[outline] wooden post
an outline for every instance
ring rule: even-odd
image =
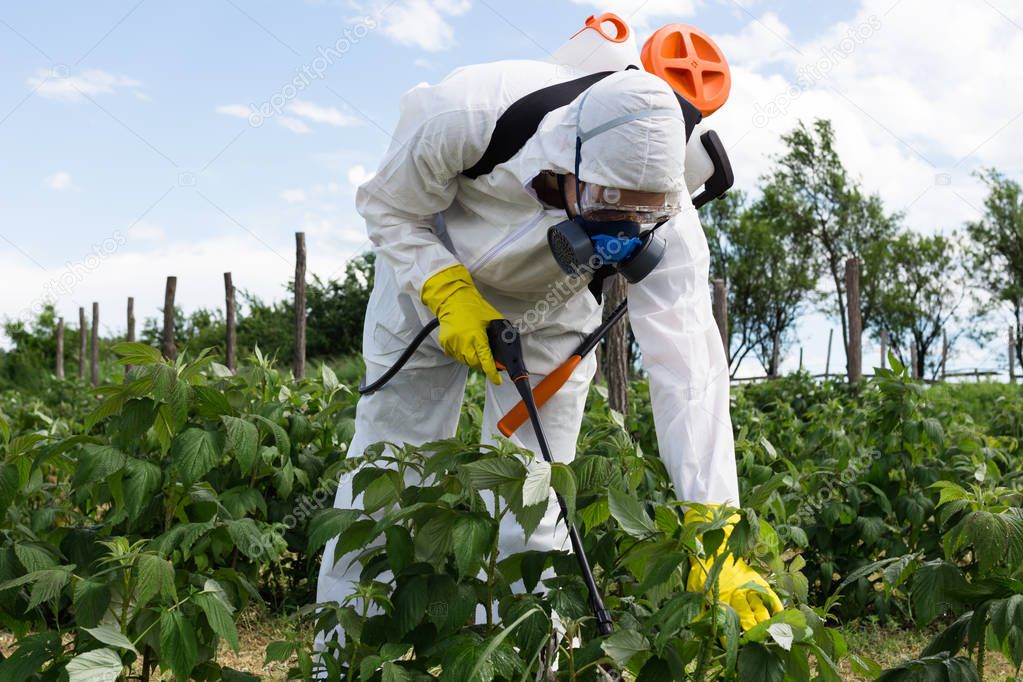
[[[847,363],[848,377],[850,384],[859,381],[862,376],[862,323],[860,301],[859,276],[859,259],[854,257],[846,260],[846,278],[849,342],[847,350]]]
[[[294,286],[294,310],[295,318],[293,368],[293,374],[296,379],[302,379],[305,374],[306,346],[306,249],[304,232],[295,233],[296,241],[296,264]]]
[[[715,279],[713,282],[713,314],[717,324],[725,352],[726,360],[730,360],[730,349],[727,312],[727,293],[724,279]]]
[[[882,330],[881,333],[880,362],[879,368],[883,369],[887,367],[888,338],[888,334],[887,330]]]
[[[127,329],[126,342],[136,342],[134,306],[134,297],[128,297],[127,302]]]
[[[829,337],[827,349],[825,372],[825,378],[828,378],[830,373],[830,363],[834,330],[832,327],[829,331]]]
[[[79,362],[78,375],[79,379],[84,382],[86,377],[87,355],[87,327],[85,311],[85,307],[79,307],[79,349],[78,358]]]
[[[799,353],[799,370],[800,374],[802,372],[804,367],[803,358],[803,348],[804,347],[800,346]]]
[[[780,351],[779,334],[775,331],[773,338],[772,352],[769,371],[768,373],[770,377],[775,378],[778,374],[779,359]]]
[[[1010,383],[1016,383],[1016,375],[1015,371],[1016,367],[1016,341],[1014,328],[1010,327],[1009,330],[1009,375]]]
[[[90,366],[91,382],[93,386],[99,386],[99,353],[98,349],[99,335],[99,306],[98,302],[93,302],[92,307],[92,323],[90,351]]]
[[[175,309],[174,304],[176,289],[176,276],[168,276],[166,282],[162,336],[162,353],[166,359],[173,360],[176,356],[176,345],[174,335]]]
[[[56,346],[55,369],[56,379],[61,380],[65,379],[64,356],[64,317],[58,319],[56,330]]]
[[[910,349],[911,351],[911,370],[910,375],[913,380],[919,379],[918,372],[918,358],[917,349],[915,343],[911,343]]]
[[[943,331],[942,348],[942,352],[940,366],[940,373],[941,381],[945,381],[946,377],[946,369],[949,347],[947,333]]]
[[[611,330],[606,338],[606,370],[608,386],[608,403],[610,408],[623,414],[628,414],[628,341],[627,324],[616,324]],[[615,275],[608,283],[606,290],[605,310],[614,310],[626,298],[627,284],[622,275]]]
[[[232,274],[227,271],[224,275],[226,306],[226,343],[225,358],[227,367],[233,372],[236,368],[236,324],[235,291],[233,284]]]

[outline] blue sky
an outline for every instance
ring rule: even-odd
[[[221,272],[233,270],[237,284],[266,298],[279,297],[292,269],[293,232],[307,231],[312,271],[327,277],[338,272],[346,258],[367,246],[353,203],[354,185],[373,171],[388,142],[400,95],[421,81],[436,81],[461,64],[509,58],[545,59],[595,11],[617,8],[642,38],[669,21],[691,22],[717,38],[734,66],[733,100],[714,119],[734,158],[740,186],[751,189],[777,149],[777,137],[799,119],[819,115],[835,118],[841,149],[853,171],[921,231],[947,231],[974,217],[983,195],[968,174],[984,164],[1018,171],[1019,122],[1011,116],[1023,110],[1018,74],[1002,74],[1012,82],[965,83],[936,60],[953,59],[935,46],[950,22],[960,28],[955,39],[993,50],[1009,65],[1023,45],[1023,13],[1004,0],[956,3],[962,16],[934,16],[924,0],[864,0],[835,2],[732,0],[631,0],[598,4],[575,1],[415,0],[348,2],[285,0],[79,1],[0,4],[0,316],[15,317],[50,296],[66,318],[76,318],[78,306],[100,300],[108,333],[120,330],[124,297],[135,295],[139,317],[157,315],[165,275],[179,275],[179,301],[187,309],[221,303]],[[792,91],[801,73],[859,27],[866,33],[809,84]],[[276,100],[286,105],[258,127],[250,125],[246,109]],[[786,92],[795,93],[765,124],[754,115]],[[818,320],[804,330],[807,346],[821,347],[826,322]],[[321,68],[297,94],[285,88],[298,74]],[[324,66],[320,50],[338,46],[345,52]],[[945,132],[958,124],[969,129],[952,141]],[[969,101],[966,113],[951,110],[956,100]]]

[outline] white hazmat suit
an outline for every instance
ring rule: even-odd
[[[566,276],[555,262],[546,240],[547,229],[565,219],[564,210],[543,205],[530,186],[539,172],[573,173],[577,125],[587,132],[631,113],[679,108],[671,88],[656,76],[637,70],[614,73],[589,88],[580,118],[580,98],[546,115],[537,131],[514,157],[474,180],[460,174],[483,155],[499,117],[509,105],[530,92],[584,75],[568,68],[540,61],[506,61],[459,68],[438,85],[415,87],[402,98],[400,121],[384,161],[375,176],[358,189],[357,202],[377,254],[376,278],[367,312],[363,341],[368,383],[381,375],[433,315],[420,299],[422,284],[439,271],[462,263],[485,299],[521,330],[526,361],[534,384],[568,357],[584,335],[600,324],[600,307],[579,278]],[[659,452],[680,500],[738,505],[738,491],[729,408],[728,365],[712,314],[708,286],[709,248],[684,184],[684,127],[678,115],[630,120],[584,143],[579,179],[608,186],[656,192],[682,192],[684,211],[657,230],[667,244],[665,256],[649,276],[628,288],[629,316],[648,373]],[[366,446],[379,441],[422,443],[455,435],[468,368],[445,356],[434,333],[388,385],[359,401],[350,457],[361,455]],[[569,461],[573,456],[595,360],[592,354],[577,367],[571,379],[539,412],[555,460]],[[503,556],[528,549],[568,549],[567,535],[552,494],[546,517],[527,543],[510,514],[500,529],[499,545]],[[361,568],[348,557],[334,557],[334,541],[326,546],[319,577],[317,601],[341,601],[352,592]],[[496,423],[519,399],[511,381],[487,385],[482,437],[489,442],[498,438]],[[343,476],[334,506],[354,509],[361,501],[352,497],[351,475]],[[516,442],[537,452],[535,438],[527,424],[513,436]]]

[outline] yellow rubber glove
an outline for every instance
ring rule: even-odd
[[[481,369],[494,384],[501,384],[501,378],[491,352],[486,332],[488,322],[504,317],[481,296],[473,283],[469,271],[462,265],[456,265],[438,272],[425,282],[421,291],[421,299],[440,320],[439,342],[447,355],[473,368]]]
[[[745,631],[770,618],[772,614],[765,605],[761,594],[751,589],[741,587],[750,583],[763,587],[767,594],[772,612],[779,612],[785,607],[764,578],[752,568],[742,559],[736,559],[729,554],[723,561],[718,580],[718,600],[731,606],[739,615],[741,627]],[[696,557],[691,557],[687,588],[691,592],[701,592],[705,591],[707,575],[716,560],[725,550],[726,542],[732,531],[733,524],[738,520],[737,514],[724,529],[725,537],[714,556],[701,560]],[[685,524],[709,520],[712,516],[691,508],[685,515]]]

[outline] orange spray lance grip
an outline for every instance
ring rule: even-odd
[[[582,359],[582,355],[572,355],[568,360],[546,376],[532,390],[535,402],[538,408],[545,404],[568,380],[576,367]],[[528,414],[524,403],[520,400],[498,423],[499,430],[505,437],[509,437],[528,420]]]

